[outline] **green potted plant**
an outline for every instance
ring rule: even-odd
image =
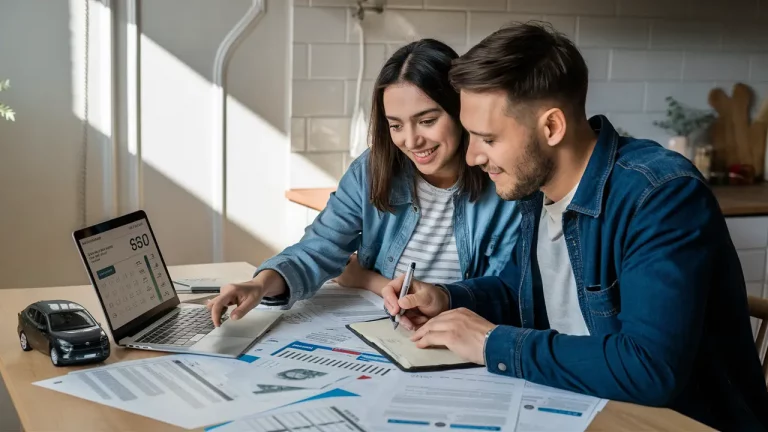
[[[691,134],[709,126],[714,121],[715,117],[712,111],[696,109],[685,106],[671,96],[667,96],[665,99],[668,105],[666,113],[666,119],[661,121],[653,121],[654,125],[663,129],[673,135],[669,142],[668,148],[678,152],[689,158],[691,149],[689,141]]]
[[[0,118],[10,121],[15,121],[15,112],[9,106],[4,104],[0,102]],[[8,89],[10,86],[9,79],[0,80],[0,92]]]

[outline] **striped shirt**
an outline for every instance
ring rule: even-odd
[[[418,280],[430,283],[446,283],[455,282],[462,279],[459,257],[453,229],[453,216],[454,212],[453,195],[457,188],[456,185],[447,189],[440,189],[430,184],[420,176],[417,176],[416,189],[421,215],[417,223],[413,234],[409,240],[395,270],[395,277],[405,272],[412,261],[416,263],[414,278]]]

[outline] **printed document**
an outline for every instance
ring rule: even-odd
[[[382,298],[368,291],[354,288],[346,288],[334,283],[330,282],[325,284],[313,297],[305,301],[304,308],[311,310],[318,315],[334,321],[338,325],[342,326],[351,323],[371,320],[387,316],[383,306]]]
[[[363,415],[366,409],[361,406],[359,401],[354,402],[334,398],[309,401],[296,405],[291,405],[260,414],[244,418],[209,430],[217,432],[329,432],[333,431],[344,432],[363,432],[371,430],[365,426]]]
[[[311,389],[322,389],[343,384],[346,381],[356,378],[357,374],[351,371],[335,368],[317,363],[302,362],[285,358],[277,358],[265,357],[252,362],[247,373],[242,373],[242,378],[257,386],[250,388],[255,391],[264,389],[265,387],[272,388]]]
[[[123,362],[112,365],[73,372],[64,376],[37,382],[36,385],[61,392],[189,429],[220,423],[271,409],[315,395],[322,391],[301,389],[281,393],[255,391],[253,383],[258,379],[247,376],[259,370],[240,360],[190,355],[171,355],[149,359]]]
[[[374,430],[410,430],[416,427],[420,430],[457,430],[512,431],[515,427],[525,382],[517,379],[498,376],[483,376],[476,374],[466,374],[451,372],[437,372],[420,374],[401,374],[382,395],[380,406],[371,408],[369,420]]]
[[[319,365],[345,372],[374,377],[382,377],[394,375],[400,373],[397,369],[389,360],[377,353],[352,351],[325,345],[307,343],[299,341],[293,341],[277,348],[269,354],[271,358],[280,359],[287,359],[306,364]]]
[[[567,432],[584,431],[589,425],[596,414],[605,404],[605,400],[594,397],[526,382],[521,405],[516,431],[520,432],[537,431]]]

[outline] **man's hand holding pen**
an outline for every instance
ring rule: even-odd
[[[394,316],[404,310],[399,322],[406,328],[415,331],[411,338],[420,349],[435,346],[444,346],[466,360],[479,364],[485,364],[484,349],[486,334],[496,326],[468,309],[449,310],[449,298],[447,292],[437,286],[415,280],[411,281],[409,293],[402,298],[398,298],[406,275],[402,275],[383,288],[382,293],[386,309],[390,315]]]

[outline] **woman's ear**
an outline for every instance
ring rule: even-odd
[[[557,145],[564,139],[566,132],[566,119],[562,110],[558,108],[551,108],[542,114],[540,118],[540,126],[544,133],[544,137],[547,143],[551,148]]]

